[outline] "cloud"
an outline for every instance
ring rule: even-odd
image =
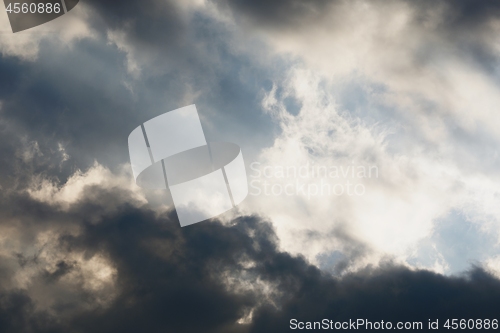
[[[443,255],[447,250],[436,250],[426,258],[413,259],[424,241],[438,237],[439,221],[457,211],[465,215],[471,224],[498,239],[500,215],[492,203],[497,201],[498,176],[498,115],[496,111],[499,88],[496,69],[498,62],[498,4],[489,1],[478,5],[468,1],[446,1],[430,2],[390,1],[370,2],[360,1],[307,2],[293,1],[283,4],[271,2],[253,4],[243,1],[218,3],[223,10],[230,10],[238,23],[240,36],[258,36],[279,58],[295,60],[287,66],[288,76],[274,78],[274,90],[263,99],[263,104],[284,132],[276,136],[273,145],[255,159],[263,165],[340,165],[347,166],[377,164],[380,178],[363,181],[368,193],[360,197],[302,196],[282,196],[258,197],[252,203],[252,208],[271,217],[284,248],[295,253],[301,253],[319,264],[318,258],[340,250],[354,240],[364,245],[365,254],[356,259],[363,264],[374,263],[389,254],[401,261],[443,272],[456,272],[464,267],[453,258]],[[497,251],[497,245],[488,242],[487,257],[493,257]],[[453,244],[467,239],[467,235],[455,235]],[[335,235],[349,235],[348,243],[338,239]],[[290,180],[272,180],[283,187]]]
[[[331,86],[323,81],[321,74],[305,69],[296,69],[270,92],[262,104],[281,126],[282,132],[271,147],[265,149],[249,170],[251,195],[247,203],[249,211],[255,210],[271,219],[281,241],[282,248],[293,253],[302,254],[319,266],[325,255],[339,251],[349,258],[348,270],[358,269],[368,264],[376,264],[388,256],[402,264],[428,268],[443,273],[457,273],[470,263],[464,260],[482,260],[497,253],[500,215],[495,205],[498,183],[493,175],[472,174],[465,170],[452,158],[430,154],[417,143],[406,145],[407,151],[392,148],[394,125],[385,123],[371,124],[340,109],[335,97],[329,90]],[[453,210],[465,215],[472,228],[483,230],[474,241],[459,232],[446,232],[451,238],[424,256],[421,248],[427,245],[427,239],[440,239],[440,220],[448,216]],[[460,256],[463,263],[459,263],[451,251],[459,242],[482,242],[488,233],[495,240],[481,249],[482,255],[471,258]],[[292,97],[299,106],[298,111],[291,114],[285,102]],[[457,231],[459,220],[450,215]],[[370,167],[377,171],[370,175]],[[332,175],[332,168],[338,171]],[[307,169],[305,176],[300,174]],[[364,171],[358,176],[360,168]]]
[[[230,8],[240,16],[247,17],[252,21],[248,22],[257,25],[263,25],[267,27],[280,28],[287,28],[301,26],[305,25],[323,16],[325,12],[335,2],[322,0],[317,0],[309,1],[299,0],[285,1],[281,0],[275,1],[255,1],[239,0],[235,1],[213,1],[224,9]]]
[[[3,193],[1,212],[2,240],[0,244],[2,288],[0,292],[0,329],[4,332],[61,332],[71,330],[86,332],[136,332],[147,327],[148,331],[219,332],[235,332],[288,331],[290,319],[313,321],[327,318],[340,321],[358,317],[375,321],[424,321],[424,326],[429,318],[442,320],[451,316],[494,318],[496,301],[500,295],[500,282],[479,267],[460,277],[446,277],[427,271],[412,270],[387,262],[375,269],[369,268],[337,278],[311,265],[302,257],[280,251],[277,238],[271,224],[256,216],[242,215],[225,226],[216,220],[199,224],[194,227],[180,228],[174,212],[170,211],[159,214],[142,205],[137,206],[133,191],[125,184],[95,183],[90,175],[96,170],[75,176],[88,181],[89,187],[80,197],[63,208],[22,192]]]
[[[494,109],[497,104],[498,88],[493,69],[498,61],[498,44],[495,37],[498,33],[498,5],[488,1],[479,5],[468,1],[452,2],[447,1],[429,2],[388,1],[370,2],[356,1],[312,2],[293,1],[279,10],[284,16],[274,15],[274,21],[283,23],[286,28],[276,28],[272,25],[261,24],[260,20],[273,11],[275,2],[252,6],[255,11],[241,9],[239,5],[232,6],[234,15],[253,18],[249,27],[280,55],[291,55],[304,61],[308,68],[318,70],[330,81],[344,82],[360,76],[367,85],[380,85],[383,89],[375,98],[381,99],[387,107],[396,108],[398,121],[416,123],[419,136],[437,145],[454,135],[450,127],[457,126],[474,135],[484,129],[498,142],[495,129],[499,123]],[[314,19],[294,14],[294,10],[303,6],[314,8]]]
[[[122,1],[119,7],[112,2],[92,1],[76,6],[70,29],[58,34],[22,35],[15,43],[0,36],[0,128],[0,330],[8,332],[86,331],[97,332],[177,331],[234,332],[288,331],[290,318],[306,321],[325,319],[420,320],[455,317],[494,317],[499,292],[496,241],[499,237],[497,126],[498,85],[496,76],[498,23],[496,3],[488,1],[470,8],[471,2],[345,1],[253,1],[150,1],[142,2]],[[249,198],[237,213],[181,230],[165,193],[147,193],[134,186],[127,167],[126,137],[135,126],[161,113],[196,101],[208,139],[241,143],[246,161],[270,165],[378,166],[378,177],[359,180],[367,192],[359,196],[278,196]],[[471,265],[454,247],[460,247],[483,261],[460,276],[446,277],[435,272],[456,273]],[[286,185],[286,179],[272,179],[277,185]],[[333,179],[334,184],[345,182],[343,177]]]
[[[134,199],[139,207],[147,203],[146,199],[133,180],[130,170],[130,165],[124,165],[122,170],[122,175],[115,175],[108,169],[97,163],[84,173],[78,171],[70,177],[64,185],[60,186],[52,180],[41,177],[34,177],[30,186],[26,191],[35,200],[67,210],[72,205],[82,199],[88,189],[94,186],[100,186],[108,188],[126,188],[130,194],[134,193]]]
[[[92,27],[92,38],[76,38],[67,44],[52,35],[48,35],[39,41],[35,62],[20,61],[13,57],[1,57],[0,62],[1,79],[0,96],[3,106],[2,116],[9,125],[26,134],[44,150],[44,144],[53,146],[52,139],[63,145],[69,158],[64,162],[68,167],[56,176],[62,178],[69,177],[75,169],[88,169],[96,161],[112,169],[128,161],[128,154],[124,141],[132,129],[139,124],[160,114],[188,104],[197,103],[207,136],[211,140],[224,140],[240,143],[248,153],[256,151],[272,137],[274,126],[260,110],[261,83],[268,79],[267,67],[260,69],[250,55],[244,53],[230,41],[231,28],[218,21],[207,5],[198,1],[180,3],[173,1],[165,2],[151,1],[140,6],[132,2],[122,1],[118,9],[112,3],[92,2],[77,5],[67,16],[78,14],[78,10],[90,13],[86,18],[86,24]]]
[[[84,19],[92,28],[94,38],[73,40],[71,48],[60,48],[60,42],[48,38],[38,51],[36,66],[3,58],[0,65],[8,83],[2,86],[2,115],[8,125],[26,137],[22,143],[4,148],[7,156],[14,150],[17,156],[31,161],[31,171],[47,173],[31,193],[42,196],[42,189],[61,205],[69,191],[50,185],[55,180],[65,182],[78,170],[92,170],[95,161],[114,175],[128,159],[124,138],[138,123],[187,103],[197,102],[208,139],[239,142],[248,162],[301,165],[308,162],[331,165],[376,164],[382,176],[365,184],[368,194],[358,198],[294,198],[292,209],[288,197],[253,201],[247,211],[269,216],[277,230],[283,249],[302,254],[320,266],[318,258],[340,250],[349,254],[353,270],[390,255],[403,262],[413,259],[421,241],[432,236],[438,219],[457,209],[494,234],[498,233],[498,214],[495,203],[498,158],[495,108],[498,103],[496,80],[485,70],[495,58],[495,21],[494,10],[478,10],[485,20],[465,19],[466,2],[455,5],[443,1],[431,12],[430,4],[399,1],[370,4],[360,1],[348,2],[298,1],[279,3],[151,1],[142,6],[126,1],[117,8],[111,3],[91,2],[80,10],[93,14]],[[448,271],[438,252],[423,266]],[[467,22],[478,34],[473,38],[458,28]],[[229,8],[235,16],[226,15]]]
[[[490,312],[489,316],[494,316],[494,305],[488,295],[490,291],[498,292],[498,281],[480,270],[473,270],[464,278],[448,278],[425,271],[413,272],[404,268],[387,266],[382,270],[359,273],[339,281],[324,279],[316,272],[306,272],[307,280],[298,281],[292,278],[291,283],[298,282],[294,290],[297,290],[282,309],[263,308],[255,314],[256,318],[251,333],[269,329],[278,332],[288,331],[288,323],[293,318],[299,321],[321,321],[326,318],[341,322],[360,318],[370,322],[390,321],[395,328],[397,322],[406,321],[410,322],[421,321],[425,330],[429,319],[433,321],[437,319],[442,326],[451,315],[465,318],[485,316],[483,311]],[[456,307],[457,304],[467,304],[466,299],[477,306],[481,306],[481,310],[468,307]],[[486,298],[484,302],[477,299],[481,295]]]

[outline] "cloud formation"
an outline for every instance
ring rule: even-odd
[[[500,293],[500,281],[477,267],[462,277],[446,277],[427,271],[414,271],[388,262],[377,269],[369,268],[337,279],[303,259],[278,250],[278,240],[270,224],[256,216],[242,216],[225,225],[215,221],[180,229],[174,212],[158,214],[134,199],[134,193],[124,185],[94,184],[89,173],[88,183],[81,197],[66,207],[53,206],[26,193],[11,193],[2,197],[2,284],[0,308],[0,327],[3,332],[65,332],[69,331],[100,332],[122,332],[179,330],[186,332],[259,332],[263,330],[288,331],[290,319],[313,321],[328,318],[337,322],[359,317],[370,320],[401,321],[424,321],[460,316],[493,317],[497,314],[495,305]],[[25,208],[18,212],[6,207],[21,207]]]
[[[433,269],[439,272],[456,273],[465,266],[456,262],[453,248],[469,239],[466,233],[447,233],[445,250],[438,231],[442,229],[442,221],[453,219],[457,210],[466,220],[455,219],[459,231],[462,224],[479,231],[478,238],[484,241],[491,235],[496,241],[488,242],[487,254],[467,260],[493,259],[498,253],[499,221],[497,192],[498,184],[498,116],[496,109],[499,89],[496,69],[498,62],[498,5],[492,2],[477,4],[467,1],[410,2],[398,1],[369,2],[361,1],[293,2],[274,7],[276,3],[256,5],[252,10],[243,10],[250,2],[225,3],[239,22],[262,38],[277,55],[294,58],[296,62],[288,68],[288,74],[275,80],[275,88],[262,101],[283,131],[276,138],[272,147],[263,151],[259,161],[264,165],[303,165],[309,162],[318,165],[354,165],[375,163],[379,167],[380,179],[365,182],[367,193],[359,198],[320,196],[314,198],[274,196],[256,204],[272,218],[287,250],[307,254],[314,261],[317,255],[342,250],[343,245],[330,236],[341,226],[350,237],[364,243],[370,250],[362,265],[389,255],[409,264]],[[266,15],[278,9],[291,20],[275,15],[274,20]],[[292,14],[299,7],[309,7],[304,16]],[[308,243],[314,238],[314,247]]]
[[[498,56],[499,4],[495,1],[282,1],[123,1],[119,4],[92,0],[80,3],[72,12],[34,32],[0,37],[0,332],[135,332],[139,331],[226,332],[288,331],[290,318],[305,321],[363,318],[375,321],[423,321],[450,318],[494,318],[498,311],[500,265],[498,247],[500,236],[498,126]],[[377,166],[378,177],[358,179],[367,193],[357,196],[292,195],[250,197],[238,210],[213,221],[181,229],[166,193],[141,191],[130,176],[126,139],[131,130],[153,116],[193,103],[198,106],[208,140],[237,142],[242,148],[250,177],[252,161],[271,166]],[[293,180],[276,177],[272,181],[283,187]],[[334,185],[346,179],[329,179]]]

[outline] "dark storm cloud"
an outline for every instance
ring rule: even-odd
[[[22,62],[9,57],[0,57],[0,94],[3,116],[20,131],[43,148],[54,150],[58,143],[62,143],[71,157],[67,171],[59,177],[64,178],[77,168],[85,169],[96,160],[110,166],[128,161],[126,136],[140,123],[164,112],[191,103],[197,103],[202,119],[211,126],[206,126],[208,139],[234,141],[255,150],[271,143],[275,129],[270,119],[263,114],[260,101],[275,63],[266,68],[253,62],[250,56],[231,53],[229,32],[212,20],[198,13],[187,19],[174,1],[120,1],[119,5],[111,1],[88,1],[96,13],[89,21],[101,37],[94,40],[77,41],[71,48],[64,48],[48,38],[42,42],[37,62]],[[469,55],[490,72],[496,64],[497,54],[482,42],[479,27],[487,23],[489,18],[498,16],[498,2],[492,1],[476,2],[464,1],[445,2],[449,9],[441,29],[446,32],[448,40],[455,41],[463,56]],[[259,25],[278,25],[282,27],[304,27],[304,23],[313,23],[330,14],[327,7],[344,2],[334,1],[246,1],[219,2],[230,7],[234,12],[249,18]],[[124,30],[127,42],[137,51],[142,64],[143,76],[137,79],[127,73],[125,53],[109,43],[106,36],[109,30]],[[415,8],[417,20],[423,22],[435,6],[435,2],[412,2],[407,3]],[[422,50],[416,57],[418,61],[426,62],[429,52]],[[186,100],[182,98],[190,89],[201,94]]]
[[[500,281],[478,268],[474,268],[464,277],[446,277],[426,271],[414,271],[388,263],[377,269],[369,269],[339,278],[335,278],[307,263],[304,259],[279,251],[276,236],[270,224],[254,216],[236,218],[231,226],[224,226],[215,221],[202,223],[181,229],[174,213],[166,213],[158,217],[154,212],[128,204],[125,198],[113,199],[114,195],[127,197],[127,191],[89,187],[86,196],[64,213],[36,202],[25,195],[4,196],[2,202],[2,226],[15,215],[20,233],[28,232],[34,228],[62,225],[63,221],[80,225],[83,231],[79,234],[61,233],[56,241],[62,253],[84,252],[87,259],[100,255],[109,259],[117,269],[116,287],[119,295],[107,306],[100,306],[92,310],[80,310],[64,316],[58,314],[68,311],[67,307],[80,308],[95,301],[91,295],[82,290],[75,292],[79,296],[70,300],[64,297],[49,311],[36,310],[35,302],[28,292],[3,288],[0,297],[0,331],[5,332],[187,332],[288,332],[290,319],[295,318],[302,321],[313,321],[325,318],[341,321],[358,318],[374,321],[422,321],[451,318],[495,318],[500,308]],[[58,281],[77,267],[78,263],[60,261],[51,274],[43,270],[32,283],[44,289],[51,288],[53,294],[63,293],[64,286]],[[238,325],[237,320],[247,314],[250,309],[254,309],[252,323]],[[240,288],[227,288],[226,280],[232,275]],[[256,281],[270,285],[272,293],[267,294],[260,289]],[[21,207],[25,208],[6,215],[9,206]],[[29,221],[40,219],[41,227]],[[2,271],[9,268],[2,265]]]
[[[324,317],[339,321],[361,318],[372,322],[391,321],[395,327],[397,322],[414,321],[424,322],[424,332],[429,319],[434,320],[439,319],[442,326],[449,318],[496,318],[500,306],[497,300],[500,295],[500,282],[480,269],[474,268],[464,277],[446,277],[426,271],[411,271],[406,268],[389,265],[376,270],[369,270],[346,276],[339,281],[323,277],[319,272],[311,270],[297,278],[294,271],[289,271],[290,282],[287,283],[290,299],[284,302],[280,311],[267,306],[260,308],[256,315],[251,332],[271,331],[276,332],[289,332],[284,326],[292,317],[302,321],[321,321]]]
[[[57,319],[50,317],[43,313],[35,313],[34,310],[33,305],[29,297],[28,297],[21,292],[11,292],[13,293],[6,294],[0,293],[0,329],[5,332],[25,332],[29,333],[34,332],[61,332],[57,327]]]

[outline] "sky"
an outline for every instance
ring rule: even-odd
[[[306,322],[327,318],[337,321],[361,318],[377,321],[418,321],[496,317],[500,292],[500,112],[500,3],[496,1],[322,0],[181,0],[105,1],[81,0],[72,11],[48,23],[13,35],[6,12],[0,9],[0,332],[289,332],[291,319]],[[181,228],[168,191],[142,189],[134,183],[126,140],[133,129],[153,117],[195,103],[208,141],[229,141],[241,147],[249,183],[249,196],[237,208],[213,219]]]

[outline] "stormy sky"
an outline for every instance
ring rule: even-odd
[[[183,0],[105,1],[83,0],[71,12],[46,24],[13,35],[5,10],[0,12],[0,332],[290,332],[290,319],[302,321],[365,319],[375,321],[418,321],[498,317],[500,289],[500,130],[500,3],[496,1],[306,0]],[[126,138],[136,126],[158,115],[195,103],[208,141],[226,141],[238,144],[243,152],[251,193],[239,207],[210,221],[181,228],[171,198],[162,190],[143,190],[133,182]],[[342,193],[323,192],[323,188],[344,189]]]

